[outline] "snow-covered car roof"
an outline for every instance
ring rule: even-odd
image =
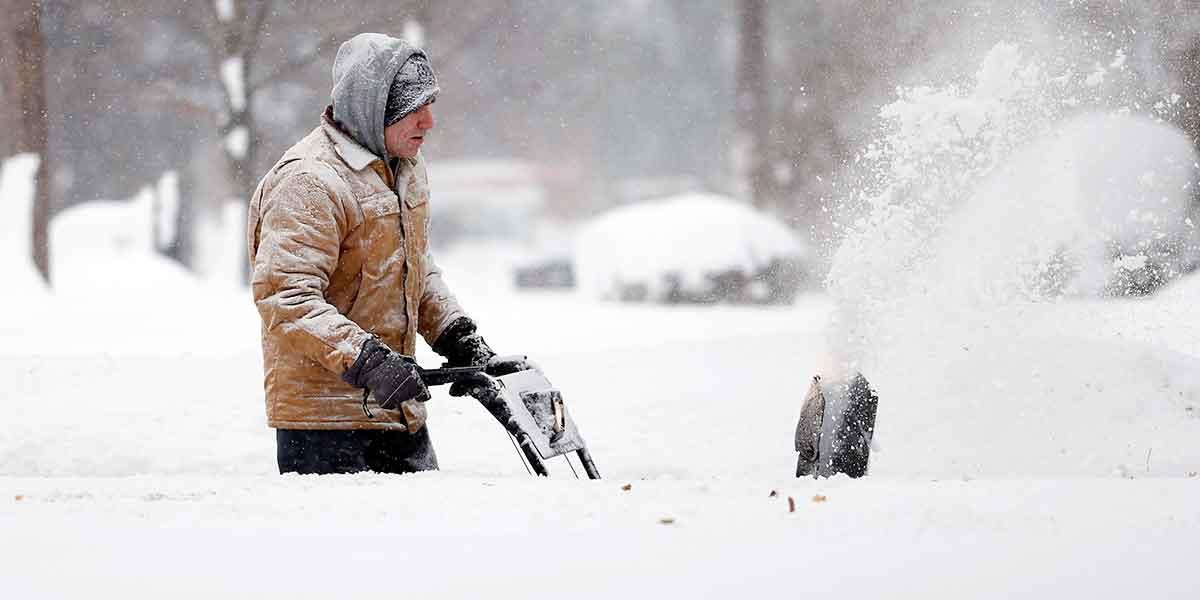
[[[796,234],[782,222],[731,198],[713,194],[686,194],[617,208],[597,216],[581,229],[575,245],[576,264],[582,286],[604,297],[611,286],[639,283],[654,289],[670,278],[687,288],[708,286],[711,275],[733,271],[753,274],[780,260],[801,260],[809,255],[806,247]]]

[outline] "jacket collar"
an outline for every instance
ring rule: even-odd
[[[332,142],[337,153],[348,166],[355,171],[360,171],[366,168],[376,161],[384,162],[381,158],[368,150],[340,129],[332,117],[332,107],[327,107],[322,117],[322,127]],[[418,161],[416,158],[410,159],[396,159],[395,164],[385,166],[391,168],[409,166],[415,166]]]
[[[337,153],[348,166],[355,171],[360,171],[368,167],[372,163],[381,159],[354,140],[340,129],[333,120],[331,108],[327,108],[322,120],[322,128],[330,139]]]

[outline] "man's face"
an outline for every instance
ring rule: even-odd
[[[388,155],[405,158],[415,158],[424,140],[426,133],[434,128],[435,124],[430,101],[419,109],[407,115],[385,129],[385,142]]]

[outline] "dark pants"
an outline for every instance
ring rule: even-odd
[[[366,430],[299,430],[277,429],[277,457],[280,473],[318,474],[351,473],[370,471],[385,473],[408,473],[438,469],[437,459],[426,427],[414,434],[400,431]]]

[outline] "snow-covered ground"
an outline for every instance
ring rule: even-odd
[[[4,488],[26,496],[21,502],[5,499],[0,524],[6,533],[0,572],[7,597],[219,597],[344,598],[385,596],[443,598],[787,598],[791,597],[982,598],[1193,598],[1196,588],[1196,485],[1194,480],[1032,479],[972,481],[840,480],[821,482],[789,480],[728,481],[707,479],[633,481],[630,491],[621,490],[622,480],[568,482],[446,472],[414,476],[246,477],[147,477],[123,479],[4,479]]]
[[[808,378],[826,361],[825,331],[832,308],[823,296],[809,296],[784,309],[672,309],[593,304],[565,294],[487,296],[464,281],[458,288],[497,348],[535,356],[567,397],[605,480],[530,479],[498,427],[472,401],[435,394],[430,420],[443,471],[413,476],[282,477],[273,473],[273,438],[262,416],[256,316],[247,297],[234,296],[181,304],[178,312],[143,301],[57,296],[18,315],[5,312],[0,367],[4,381],[5,426],[0,429],[0,579],[12,597],[360,596],[380,592],[437,597],[701,597],[816,594],[852,587],[852,596],[949,597],[1119,597],[1152,591],[1180,599],[1197,587],[1188,566],[1200,553],[1200,470],[1199,347],[1190,331],[1154,319],[1178,314],[1133,301],[1084,307],[1141,324],[1128,329],[1090,332],[1108,344],[1060,344],[967,364],[914,358],[907,379],[878,381],[882,398],[876,471],[867,480],[795,480],[791,435]],[[1032,406],[1019,381],[1031,364],[1067,349],[1054,380],[1068,407]],[[1055,320],[1065,307],[1042,305],[1022,315]],[[1178,289],[1180,306],[1200,300],[1200,286]],[[1006,370],[1014,375],[1007,391],[987,379]],[[1143,358],[1119,371],[1125,350]],[[1150,341],[1126,341],[1139,331]]]

